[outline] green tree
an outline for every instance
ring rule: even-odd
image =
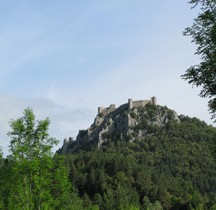
[[[0,160],[1,160],[3,156],[2,147],[0,147]]]
[[[36,121],[32,108],[28,108],[23,111],[24,116],[16,120],[10,121],[11,130],[8,134],[11,140],[10,143],[10,147],[11,155],[9,160],[11,164],[9,168],[10,170],[9,176],[5,179],[7,187],[3,193],[7,192],[7,197],[4,202],[5,204],[5,209],[29,210],[36,209],[81,209],[82,204],[80,200],[73,191],[71,192],[72,188],[68,178],[68,172],[63,158],[56,156],[52,157],[51,149],[58,141],[54,138],[49,138],[48,130],[50,122],[48,118],[41,121]]]
[[[51,121],[47,118],[44,120],[38,121],[36,122],[35,116],[32,109],[30,108],[26,108],[23,113],[24,116],[16,120],[11,120],[10,122],[10,126],[12,130],[12,131],[8,132],[8,136],[11,138],[9,149],[10,147],[11,154],[14,160],[23,160],[25,159],[30,160],[41,157],[47,156],[51,156],[51,148],[59,142],[54,138],[49,137],[48,131],[50,122]]]
[[[209,109],[212,114],[212,118],[216,118],[216,97],[215,99],[216,91],[216,0],[192,0],[188,3],[195,5],[191,8],[193,8],[200,5],[201,11],[195,19],[193,25],[190,27],[186,28],[183,34],[187,36],[191,36],[194,43],[198,46],[195,54],[199,55],[201,60],[199,64],[190,67],[182,77],[184,79],[188,81],[189,83],[198,87],[199,85],[202,89],[199,95],[202,97],[206,97],[210,98],[209,103]]]
[[[163,208],[159,201],[154,202],[156,203],[151,203],[147,197],[144,197],[143,201],[144,205],[143,203],[143,208],[141,209],[146,210],[163,210]]]

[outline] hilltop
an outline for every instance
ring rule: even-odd
[[[157,105],[157,101],[156,97],[153,97],[149,100],[145,100],[133,101],[132,99],[128,99],[128,103],[123,104],[117,108],[116,108],[115,104],[111,104],[108,108],[98,107],[98,113],[94,120],[93,124],[89,128],[85,130],[80,130],[75,141],[71,136],[69,139],[65,139],[62,148],[58,152],[62,154],[73,153],[71,152],[76,151],[81,148],[84,149],[88,149],[98,147],[98,148],[106,142],[110,140],[124,139],[132,142],[132,141],[136,139],[140,139],[145,136],[149,133],[148,129],[152,126],[156,126],[160,127],[166,125],[169,121],[173,121],[180,122],[181,120],[175,111],[162,106]]]
[[[98,113],[90,127],[85,130],[80,130],[76,140],[71,139],[65,140],[63,146],[58,152],[66,157],[69,169],[70,179],[79,194],[86,201],[86,206],[92,205],[97,205],[101,209],[189,209],[214,209],[216,201],[216,165],[211,150],[216,135],[216,131],[215,127],[210,126],[196,118],[192,118],[183,115],[179,115],[174,111],[165,106],[158,105],[155,97],[149,100],[135,101],[129,99],[128,103],[124,104],[117,108],[112,104],[106,108],[98,107]]]

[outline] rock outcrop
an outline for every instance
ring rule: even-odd
[[[160,127],[165,125],[171,121],[180,122],[180,119],[175,111],[171,110],[166,107],[161,106],[154,104],[150,101],[143,106],[136,106],[132,109],[129,103],[122,105],[116,109],[114,105],[109,106],[111,107],[105,108],[99,107],[97,115],[92,125],[86,130],[80,130],[77,136],[76,140],[69,138],[69,140],[65,139],[62,148],[56,151],[61,154],[66,154],[75,152],[80,149],[89,149],[93,147],[100,147],[105,143],[109,141],[121,139],[125,139],[127,141],[132,141],[136,139],[144,138],[145,135],[150,135],[150,127]]]

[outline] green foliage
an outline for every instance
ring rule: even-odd
[[[131,112],[130,114],[133,119],[137,119],[137,116],[135,112]]]
[[[28,108],[24,110],[24,116],[16,120],[12,120],[10,124],[12,131],[8,133],[11,140],[10,144],[11,154],[4,162],[2,167],[0,169],[0,209],[15,210],[13,209],[21,210],[25,209],[28,210],[41,209],[45,210],[52,209],[71,209],[82,209],[82,202],[81,200],[72,189],[71,183],[68,178],[68,171],[63,158],[58,156],[51,157],[51,150],[53,145],[57,143],[57,140],[53,138],[49,138],[48,131],[49,123],[50,123],[48,119],[36,122],[32,109]]]
[[[37,158],[45,156],[51,156],[51,149],[54,145],[58,143],[58,141],[54,138],[50,138],[47,131],[48,131],[49,126],[50,122],[48,118],[44,120],[36,122],[35,117],[35,116],[32,109],[28,108],[24,110],[23,114],[24,116],[16,120],[11,120],[10,125],[12,131],[8,132],[8,136],[9,136],[11,140],[10,143],[10,150],[12,154],[12,157],[17,160],[22,160],[26,159],[31,160],[35,158]]]
[[[104,114],[103,113],[99,113],[98,115],[100,118],[104,117]]]
[[[47,130],[49,123],[40,127],[42,120],[35,124],[35,118],[31,109],[24,113],[24,117],[11,122],[12,130],[9,134],[11,141],[12,154],[6,159],[1,158],[0,173],[0,209],[17,210],[26,209],[30,210],[37,209],[92,210],[163,210],[178,210],[182,209],[191,210],[215,209],[216,197],[216,166],[209,148],[209,143],[215,140],[216,129],[195,118],[180,116],[180,122],[175,120],[173,111],[165,107],[148,106],[136,111],[136,119],[140,121],[138,125],[130,128],[133,142],[123,138],[119,139],[117,135],[109,135],[109,140],[100,149],[93,147],[89,142],[90,149],[85,148],[89,145],[81,145],[76,153],[65,156],[56,155],[52,157],[51,152],[53,141],[46,141],[49,137]],[[163,118],[165,115],[167,120],[159,126],[154,123],[154,119]],[[43,139],[39,134],[37,140],[34,135],[37,130],[43,131]],[[145,131],[142,137],[138,136],[139,131]],[[31,144],[33,148],[26,147]]]
[[[149,121],[145,124],[140,124],[139,128],[136,127],[132,128],[134,141],[133,142],[112,138],[99,149],[94,149],[90,151],[80,151],[75,154],[68,155],[67,159],[70,170],[70,180],[78,190],[79,194],[84,198],[88,196],[92,204],[96,205],[101,209],[151,209],[211,209],[216,202],[216,166],[213,160],[209,147],[209,143],[215,139],[216,131],[214,127],[209,126],[196,118],[191,118],[183,116],[180,117],[181,123],[174,120],[172,111],[160,106],[156,108],[150,106],[138,111],[137,117],[146,116],[146,119],[153,119],[162,112],[168,117],[169,121],[162,126],[155,125]],[[145,129],[146,133],[141,140],[137,135],[136,129]],[[147,112],[150,108],[151,112]],[[141,116],[140,112],[144,113]]]
[[[159,201],[155,201],[155,203],[151,203],[148,198],[149,197],[144,197],[143,201],[144,205],[143,203],[143,209],[146,210],[163,210],[163,208]]]
[[[3,155],[2,148],[0,146],[0,161],[2,159]]]
[[[195,54],[200,55],[201,62],[197,65],[191,66],[182,77],[182,78],[186,80],[191,84],[197,86],[201,86],[202,88],[200,94],[201,97],[206,97],[211,98],[209,102],[209,108],[213,115],[211,116],[216,119],[216,97],[215,99],[216,91],[216,84],[215,80],[216,74],[216,18],[216,4],[215,0],[192,0],[189,2],[195,6],[200,5],[201,11],[198,15],[194,20],[194,22],[192,26],[185,29],[184,35],[192,37],[192,41],[198,46]]]

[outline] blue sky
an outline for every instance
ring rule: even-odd
[[[64,138],[71,136],[76,137],[78,130],[88,128],[93,121],[99,106],[108,106],[113,102],[117,106],[127,102],[129,97],[135,100],[148,99],[153,96],[157,96],[159,105],[165,105],[172,109],[176,110],[178,114],[183,114],[199,118],[212,125],[207,106],[207,100],[198,96],[199,91],[179,78],[190,65],[198,63],[199,59],[194,54],[196,47],[190,42],[192,38],[181,36],[184,28],[191,25],[196,14],[197,10],[192,10],[186,0],[147,1],[139,0],[134,1],[128,0],[94,0],[90,1],[56,0],[41,1],[12,0],[8,1],[1,1],[0,6],[0,108],[1,112],[0,121],[0,143],[6,155],[9,140],[6,134],[10,129],[8,123],[10,119],[15,119],[21,116],[24,109],[29,106],[33,108],[38,119],[51,118],[50,134],[60,140],[60,144],[56,148],[60,147]]]

